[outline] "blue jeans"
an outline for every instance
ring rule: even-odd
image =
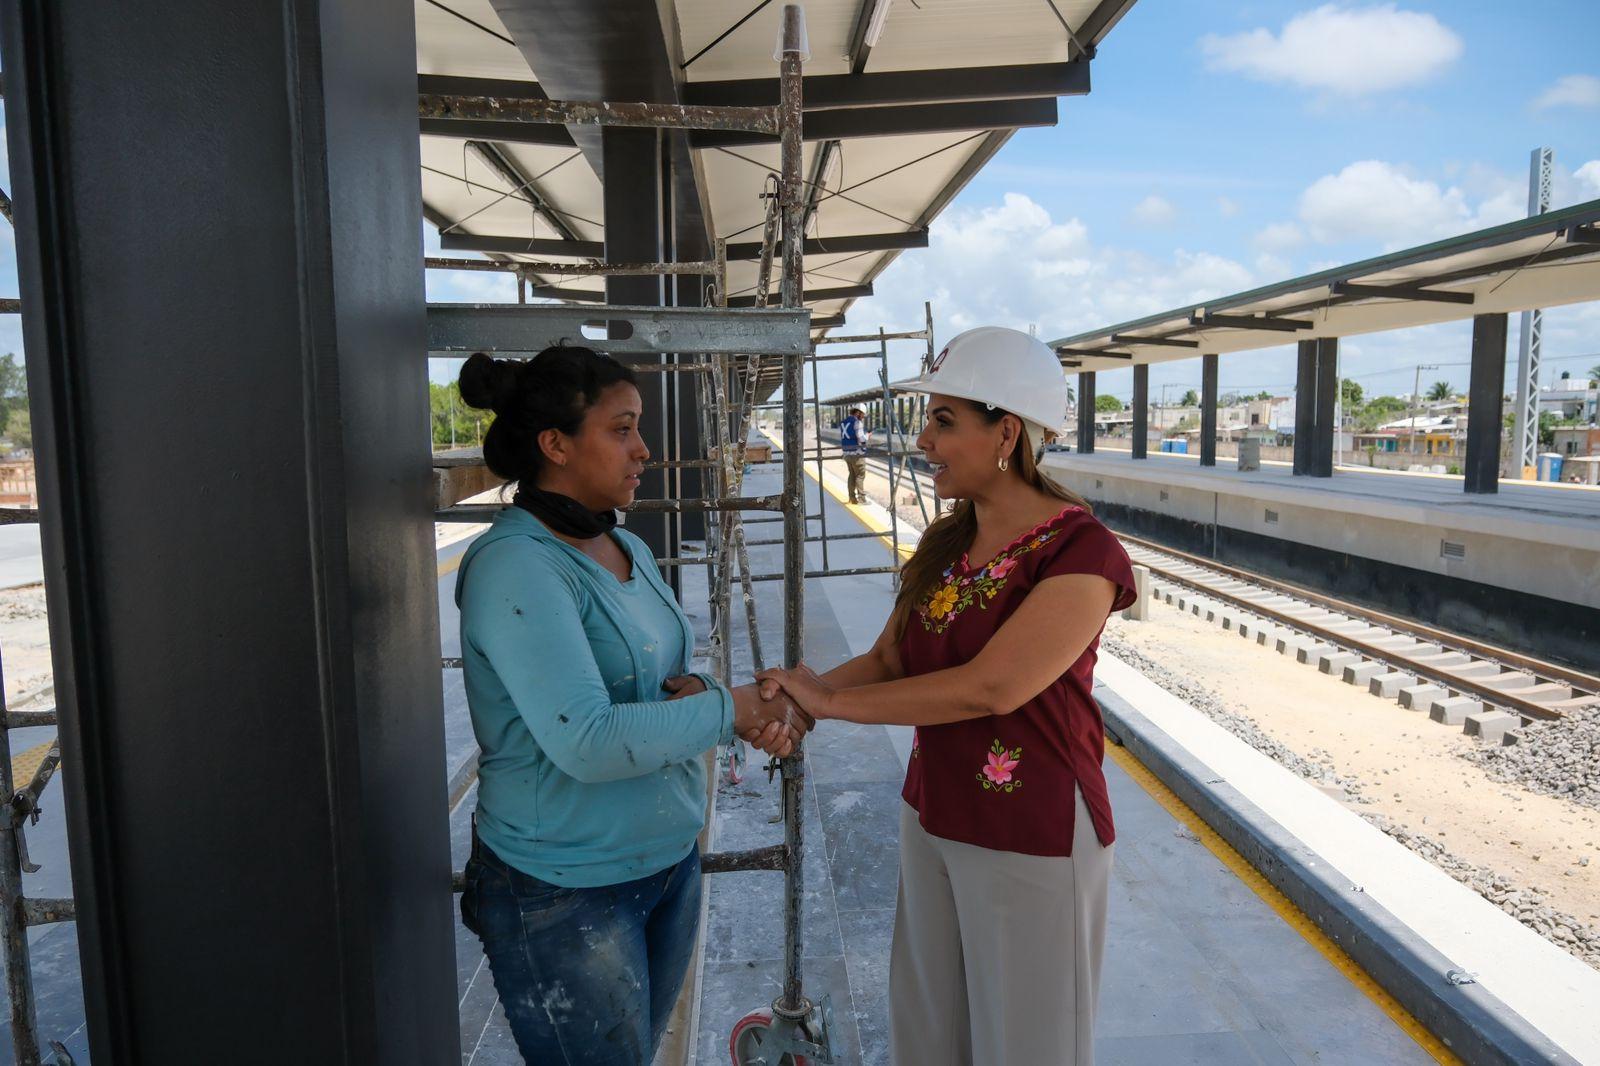
[[[652,1061],[682,986],[693,948],[702,895],[698,845],[676,866],[637,880],[595,888],[567,888],[549,884],[512,868],[474,837],[473,854],[465,869],[466,888],[460,905],[464,924],[480,938],[515,1041],[525,1061],[538,1066],[646,1066]]]

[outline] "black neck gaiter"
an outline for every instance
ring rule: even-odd
[[[591,539],[613,530],[617,523],[616,510],[592,511],[571,497],[546,491],[531,485],[521,484],[513,500],[513,505],[528,511],[552,530],[560,534],[581,539]]]

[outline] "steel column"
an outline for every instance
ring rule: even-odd
[[[1315,420],[1309,457],[1311,477],[1331,477],[1333,471],[1335,420],[1338,393],[1337,356],[1338,338],[1322,338],[1315,342],[1314,411]]]
[[[1501,313],[1474,316],[1473,325],[1466,452],[1464,463],[1464,492],[1476,494],[1495,494],[1498,490],[1502,417],[1502,399],[1505,382],[1505,359],[1508,335],[1508,315]]]
[[[1292,474],[1299,476],[1309,475],[1312,467],[1312,439],[1315,433],[1317,348],[1316,340],[1303,340],[1297,344],[1297,359]]]
[[[1091,371],[1079,374],[1078,399],[1078,451],[1083,454],[1092,454],[1095,449],[1095,431],[1094,420],[1096,397],[1095,373]]]
[[[395,360],[424,344],[413,10],[402,0],[308,0],[229,7],[175,0],[151,11],[114,0],[6,0],[0,7],[8,146],[17,199],[17,249],[38,466],[51,641],[65,771],[62,776],[91,1056],[97,1064],[235,1061],[436,1064],[458,1058],[454,954],[424,360]],[[148,457],[157,453],[178,492],[164,508],[150,507]]]
[[[1132,459],[1143,459],[1147,458],[1149,389],[1149,364],[1138,364],[1133,369],[1134,374],[1132,403],[1133,425]]]
[[[1209,467],[1216,466],[1217,391],[1218,387],[1218,357],[1215,353],[1202,355],[1201,423],[1200,430],[1200,452],[1199,465]]]
[[[654,262],[665,258],[665,219],[662,191],[663,174],[659,131],[606,127],[599,131],[604,162],[605,259],[618,262]],[[639,382],[644,406],[639,428],[653,458],[673,458],[668,438],[671,384],[679,375],[665,374]],[[664,279],[658,276],[609,276],[604,280],[607,303],[640,306],[665,305]],[[629,516],[628,529],[643,539],[656,557],[675,557],[681,553],[674,516]],[[666,498],[669,481],[664,470],[646,470],[638,491],[639,499]],[[624,362],[637,361],[621,355]]]

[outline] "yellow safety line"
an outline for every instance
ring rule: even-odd
[[[25,751],[13,755],[12,764],[13,779],[18,788],[24,787],[29,783],[55,741],[47,741]]]
[[[449,560],[438,564],[437,575],[441,578],[454,571],[458,568],[465,553],[458,553]]]
[[[1418,1021],[1335,943],[1321,929],[1148,769],[1123,747],[1107,744],[1107,750],[1113,760],[1161,806],[1196,835],[1208,850],[1354,985],[1379,1007],[1393,1022],[1439,1063],[1457,1064],[1462,1061],[1441,1041]]]
[[[872,513],[859,505],[850,503],[847,495],[842,495],[834,488],[828,485],[825,480],[819,480],[815,471],[807,465],[804,469],[807,477],[818,483],[820,487],[842,505],[871,531],[879,533],[878,539],[887,547],[894,549],[896,545],[892,537],[888,535],[888,531],[876,528]],[[898,550],[902,556],[909,557],[915,553],[915,547],[900,543]]]
[[[1107,744],[1107,751],[1123,770],[1177,820],[1189,828],[1229,870],[1326,959],[1438,1063],[1459,1064],[1463,1061],[1419,1022],[1284,895],[1149,770],[1121,746]],[[851,504],[823,483],[823,487],[848,507],[870,530],[875,528],[872,514]],[[891,542],[877,531],[886,544]],[[809,469],[807,475],[816,478]]]

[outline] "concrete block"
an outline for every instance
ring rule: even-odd
[[[1572,690],[1569,686],[1552,683],[1546,683],[1527,688],[1519,689],[1516,694],[1521,698],[1538,703],[1550,703],[1572,699]]]
[[[1463,730],[1466,735],[1478,737],[1487,742],[1501,742],[1507,732],[1520,727],[1520,716],[1497,710],[1488,710],[1468,715],[1463,723]]]
[[[1345,652],[1337,652],[1320,656],[1317,660],[1318,669],[1323,673],[1339,676],[1345,667],[1361,661],[1361,657],[1353,653]]]
[[[1337,654],[1340,650],[1335,646],[1316,643],[1311,643],[1297,649],[1295,658],[1298,662],[1304,664],[1317,664],[1323,655]]]
[[[1479,684],[1497,691],[1512,692],[1520,696],[1525,692],[1532,689],[1537,683],[1537,679],[1530,674],[1515,672],[1507,672],[1499,675],[1480,679]]]
[[[1416,676],[1402,672],[1389,672],[1376,674],[1369,680],[1369,693],[1373,695],[1392,699],[1397,697],[1402,689],[1417,684]]]
[[[1428,682],[1404,687],[1399,690],[1398,698],[1402,707],[1410,710],[1426,712],[1431,706],[1434,700],[1448,697],[1448,690]]]
[[[1431,720],[1453,726],[1462,726],[1470,715],[1480,714],[1484,709],[1481,701],[1470,697],[1458,696],[1459,697],[1437,698],[1430,703],[1428,711]]]
[[[1342,671],[1342,678],[1345,683],[1358,686],[1366,686],[1372,678],[1384,673],[1388,672],[1387,664],[1371,661],[1363,661],[1352,664],[1347,664]]]
[[[1523,730],[1520,727],[1507,730],[1500,738],[1500,743],[1504,746],[1510,746],[1522,742],[1524,735]]]
[[[1122,613],[1125,619],[1135,621],[1143,621],[1148,619],[1149,615],[1151,580],[1149,567],[1134,565],[1133,570],[1134,584],[1136,596],[1134,602]]]
[[[1472,661],[1469,656],[1456,652],[1422,656],[1411,656],[1412,659],[1420,664],[1441,667],[1465,665]]]
[[[1282,631],[1276,637],[1273,643],[1276,651],[1281,654],[1294,656],[1299,649],[1313,643],[1310,637],[1288,631]]]

